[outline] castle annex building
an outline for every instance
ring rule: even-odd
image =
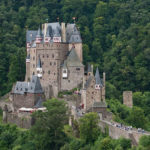
[[[47,23],[43,24],[41,30],[39,27],[38,31],[27,31],[26,38],[27,57],[26,60],[26,81],[30,81],[32,77],[32,75],[37,75],[40,79],[41,84],[45,94],[46,98],[50,98],[52,96],[57,96],[57,95],[59,91],[70,90],[82,84],[83,79],[84,75],[84,66],[82,63],[82,40],[79,32],[76,25],[74,24],[69,24],[61,23],[61,24],[58,22],[54,23]]]

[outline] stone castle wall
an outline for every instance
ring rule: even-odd
[[[106,128],[108,128],[109,132],[109,136],[113,138],[114,139],[119,139],[121,137],[128,138],[126,139],[131,139],[131,141],[133,145],[137,145],[141,136],[145,135],[149,135],[149,133],[144,133],[144,134],[140,132],[139,132],[136,130],[135,129],[128,131],[125,130],[117,127],[113,125],[109,122],[108,122],[101,120],[100,121],[99,126],[100,126],[103,132],[105,132]]]
[[[33,124],[34,123],[34,119],[30,116],[32,115],[28,113],[7,113],[6,123],[7,121],[7,123],[11,123],[15,124],[20,127],[23,128],[29,129]]]
[[[36,94],[28,93],[23,95],[19,94],[13,94],[13,106],[17,111],[17,109],[22,107],[31,108],[34,106],[41,96],[41,99],[45,98],[43,96],[43,94]]]
[[[123,94],[123,104],[127,106],[132,108],[133,104],[132,95],[132,91],[124,91]]]
[[[61,74],[61,89],[62,91],[66,90],[70,90],[77,87],[82,84],[82,82],[84,74],[84,67],[68,67],[68,78],[63,79]]]

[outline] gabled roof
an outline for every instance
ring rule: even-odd
[[[43,93],[43,92],[40,82],[39,78],[36,76],[32,76],[32,78],[31,82],[17,82],[14,90],[13,93],[18,94],[31,93],[35,94],[33,93]]]
[[[74,48],[72,48],[66,60],[66,64],[67,66],[78,67],[83,67],[83,65],[80,61],[80,60]]]
[[[26,33],[26,42],[29,43],[35,40],[36,39],[37,31],[31,30],[29,32],[29,29]]]
[[[99,70],[97,66],[95,77],[96,84],[100,84],[98,85],[103,86],[102,82],[100,78]]]
[[[66,31],[66,36],[67,42],[72,43],[81,43],[82,41],[80,34],[80,33],[77,28],[75,24],[67,24]]]
[[[61,36],[61,27],[59,23],[60,22],[56,22],[54,23],[48,23],[47,28],[48,29],[50,30],[50,36],[59,37]]]

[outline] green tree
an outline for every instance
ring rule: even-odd
[[[48,149],[52,149],[56,150],[60,148],[65,143],[66,137],[63,131],[64,125],[68,123],[67,109],[66,105],[64,101],[60,101],[56,99],[50,99],[52,100],[47,100],[44,105],[45,107],[46,105],[47,111],[45,112],[39,112],[35,113],[36,121],[34,126],[32,127],[31,132],[31,136],[33,139],[34,144],[35,142],[36,149],[40,149],[43,150]]]
[[[98,125],[99,119],[98,114],[91,112],[92,113],[85,114],[85,116],[79,120],[79,125],[80,135],[81,139],[85,140],[86,143],[92,143],[97,139],[99,134],[100,134],[100,129]]]

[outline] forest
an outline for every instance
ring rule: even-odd
[[[141,137],[138,147],[131,146],[131,140],[123,138],[115,139],[111,139],[108,135],[108,130],[103,134],[98,124],[98,114],[93,112],[87,114],[82,117],[78,122],[74,120],[72,127],[68,125],[68,109],[64,101],[61,101],[56,99],[46,100],[44,106],[48,107],[47,108],[47,112],[37,112],[32,115],[36,117],[36,121],[32,128],[28,130],[20,128],[18,128],[14,125],[8,125],[0,124],[0,149],[3,150],[149,150],[150,144],[150,136],[145,136]]]
[[[150,90],[150,75],[149,77],[150,69],[150,41],[149,43],[150,35],[150,0],[1,0],[0,3],[0,72],[0,94],[1,96],[11,90],[13,83],[24,80],[25,72],[25,62],[26,52],[25,48],[26,38],[26,29],[38,29],[39,25],[46,22],[56,22],[58,17],[60,22],[73,23],[72,17],[76,17],[76,23],[81,33],[83,41],[84,64],[90,62],[94,64],[94,69],[98,66],[101,72],[105,71],[106,73],[107,81],[109,86],[114,88],[118,93],[116,94],[117,98],[121,95],[123,90],[130,90],[134,91],[145,92]]]

